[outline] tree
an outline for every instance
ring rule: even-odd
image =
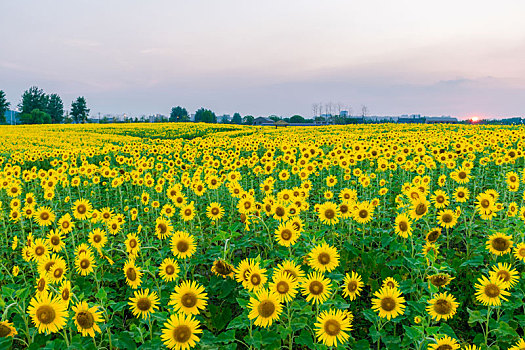
[[[270,117],[269,115],[269,119],[275,122],[280,120],[282,118],[279,118],[279,117],[275,115],[271,115]]]
[[[228,117],[227,115],[223,115],[221,119],[221,123],[223,124],[227,124],[229,122]]]
[[[169,121],[172,122],[180,122],[189,120],[189,118],[188,113],[186,109],[180,106],[176,106],[178,107],[173,107],[171,110]]]
[[[22,113],[20,116],[20,120],[22,124],[47,124],[51,123],[51,116],[47,113],[38,109],[34,109],[31,113]]]
[[[195,118],[195,122],[213,123],[217,123],[217,118],[215,114],[210,110],[202,108],[200,108],[200,109],[196,111]]]
[[[50,95],[49,96],[46,111],[51,117],[52,123],[61,123],[63,120],[64,111],[63,104],[62,100],[58,94],[52,94]]]
[[[4,91],[0,90],[0,123],[4,123],[6,122],[5,115],[7,111],[8,111],[10,106],[10,102],[7,101],[6,96]]]
[[[362,118],[364,118],[368,115],[368,111],[369,112],[367,107],[366,105],[362,105],[361,108],[362,114]]]
[[[243,121],[241,116],[238,112],[234,113],[233,117],[231,122],[233,123],[231,124],[242,124]]]
[[[46,111],[48,103],[48,97],[43,90],[33,85],[32,87],[25,91],[22,96],[22,101],[18,106],[22,114],[29,114],[35,109],[42,111]]]
[[[304,123],[306,122],[305,118],[301,117],[303,116],[297,115],[295,115],[291,117],[290,120],[291,123]]]
[[[77,100],[72,103],[71,108],[71,115],[75,123],[85,123],[87,120],[88,114],[89,116],[90,109],[87,108],[87,104],[85,98],[82,96],[77,98]]]
[[[243,119],[244,124],[247,125],[253,125],[255,118],[251,115],[246,115]]]

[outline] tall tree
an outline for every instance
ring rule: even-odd
[[[47,124],[51,123],[51,116],[47,113],[38,109],[34,109],[29,113],[22,113],[20,116],[20,120],[22,124]]]
[[[217,118],[215,114],[210,110],[202,108],[200,108],[200,109],[196,111],[195,118],[195,122],[213,123],[217,123]]]
[[[47,110],[48,101],[48,97],[43,90],[35,86],[32,86],[27,90],[23,93],[21,102],[18,106],[22,114],[27,114],[31,113],[34,109],[38,109],[41,111]]]
[[[235,112],[232,118],[232,124],[242,124],[242,118],[240,114],[236,112],[236,114]]]
[[[244,124],[249,125],[253,125],[255,118],[251,115],[247,115],[243,118]]]
[[[1,90],[0,91],[0,121],[1,123],[5,123],[6,122],[5,115],[7,111],[8,111],[10,106],[10,102],[7,101],[5,92]]]
[[[71,108],[71,113],[70,113],[75,123],[85,123],[89,114],[90,109],[87,108],[87,104],[85,99],[82,95],[81,97],[79,97],[72,103]]]
[[[306,122],[305,118],[299,115],[295,115],[291,117],[290,120],[291,123],[304,123]]]
[[[189,119],[188,113],[186,109],[180,106],[176,106],[178,107],[173,107],[171,110],[169,121],[172,122],[179,122],[188,121]]]
[[[52,123],[61,123],[63,120],[64,111],[63,104],[62,100],[58,94],[53,94],[49,95],[47,107],[46,111],[51,117]]]

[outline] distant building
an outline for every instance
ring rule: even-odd
[[[458,119],[453,117],[447,116],[442,116],[440,117],[428,117],[424,118],[427,120],[425,122],[428,124],[444,123],[447,124],[454,124],[459,123]]]
[[[270,119],[262,117],[259,117],[254,120],[253,125],[274,125],[274,121]]]
[[[340,117],[348,117],[349,115],[348,111],[344,110],[340,112]]]
[[[16,124],[20,124],[19,115],[20,113],[16,111],[11,110],[7,110],[5,113],[5,119],[7,124],[16,125]]]

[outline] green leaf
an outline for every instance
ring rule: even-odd
[[[295,343],[301,345],[305,346],[310,349],[313,348],[314,348],[314,343],[311,335],[308,331],[304,330],[302,330],[300,334],[295,339]]]
[[[468,308],[467,309],[467,310],[469,314],[469,318],[468,322],[470,326],[471,325],[478,323],[483,323],[487,321],[481,316],[481,315],[480,311],[476,310],[472,310]]]

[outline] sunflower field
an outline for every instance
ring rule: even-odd
[[[525,349],[525,129],[516,126],[425,125],[395,124],[279,128],[210,124],[170,123],[158,124],[0,126],[0,349],[418,349],[448,350],[463,349]]]

